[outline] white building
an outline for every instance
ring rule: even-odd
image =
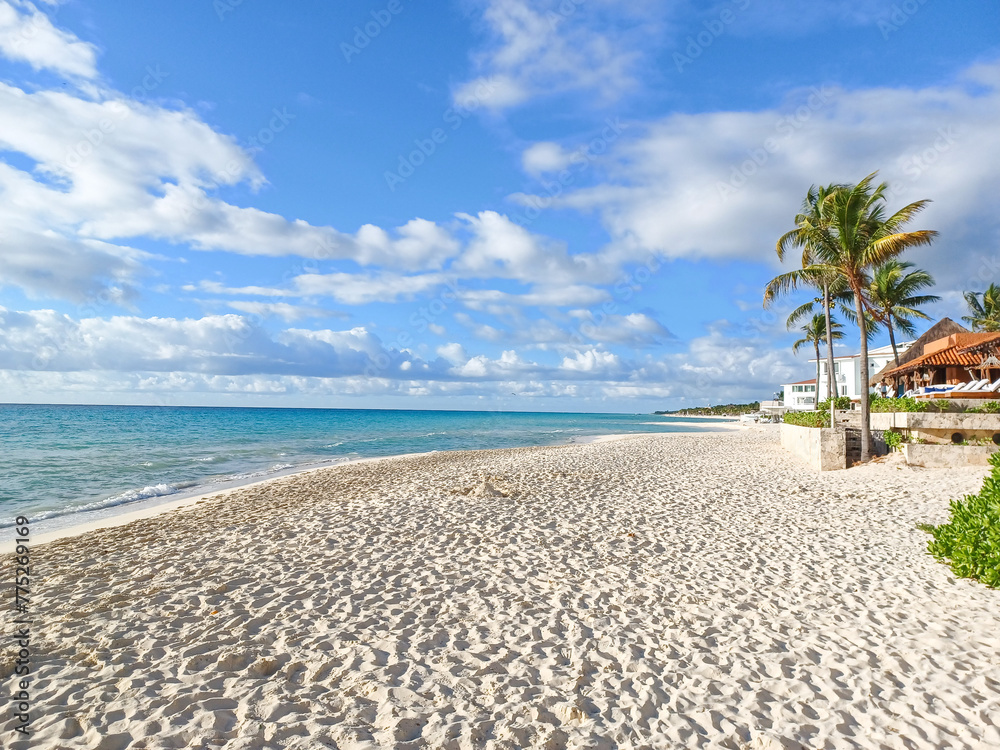
[[[815,409],[816,399],[816,381],[814,379],[805,381],[783,385],[784,395],[783,404],[786,411],[807,411]]]
[[[837,386],[838,396],[848,396],[857,401],[861,399],[860,386],[861,359],[859,354],[834,357],[834,373]],[[892,346],[885,346],[868,350],[869,379],[878,372],[888,363],[894,360]],[[827,385],[827,360],[824,356],[820,361],[820,379],[818,401],[823,401],[829,397]],[[914,342],[910,341],[896,344],[900,355],[907,351]],[[816,359],[809,360],[815,368]],[[786,389],[786,405],[788,394]]]

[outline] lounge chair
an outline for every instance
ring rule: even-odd
[[[987,392],[997,392],[1000,388],[1000,378],[996,381],[984,389]]]
[[[964,385],[965,387],[956,388],[956,392],[960,388],[963,393],[979,392],[983,390],[985,386],[989,384],[989,380],[976,380]]]

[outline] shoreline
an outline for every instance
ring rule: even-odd
[[[359,464],[390,461],[437,454],[507,450],[512,448],[441,450],[352,459],[323,465],[315,465],[292,469],[264,478],[206,491],[176,497],[167,495],[80,513],[71,513],[32,523],[32,546],[45,544],[99,530],[115,528],[134,522],[190,508],[209,501],[224,501],[233,493],[313,473]],[[686,434],[682,433],[623,433],[607,435],[581,436],[564,443],[538,446],[526,446],[522,448],[545,448],[603,443],[641,435],[658,434]],[[74,523],[48,528],[49,522],[62,519],[75,519]],[[39,525],[44,525],[40,534],[33,530]],[[92,516],[76,521],[75,515]],[[9,539],[4,542],[13,546],[14,542]],[[131,508],[122,512],[113,511]]]
[[[340,460],[335,459],[321,464],[309,463],[283,470],[262,478],[256,477],[226,482],[215,488],[202,485],[191,490],[141,499],[89,510],[73,511],[32,522],[32,528],[42,527],[41,533],[32,532],[33,544],[42,544],[100,529],[112,528],[195,505],[214,497],[303,474],[373,461],[385,461],[427,454],[487,450],[511,450],[511,448],[461,448],[443,451],[426,451]],[[703,432],[692,425],[692,429],[674,433],[635,432],[604,435],[584,435],[568,438],[563,442],[534,446],[519,446],[524,448],[537,447],[558,447],[564,445],[583,445],[643,435],[693,434]],[[716,425],[716,430],[733,429],[741,425]],[[0,549],[12,541],[8,538],[0,544]]]
[[[39,534],[32,533],[32,547],[82,535],[92,531],[116,528],[134,522],[193,508],[198,505],[211,501],[223,502],[233,494],[284,480],[358,464],[390,461],[432,455],[439,451],[430,452],[402,454],[389,456],[352,459],[334,464],[293,469],[281,474],[229,487],[182,497],[163,496],[164,502],[153,502],[159,498],[148,498],[150,504],[145,507],[86,520],[66,526],[44,531]],[[104,509],[128,508],[129,504]],[[73,518],[72,513],[57,518]]]

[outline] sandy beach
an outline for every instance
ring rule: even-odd
[[[511,748],[1000,748],[1000,592],[960,579],[925,554],[927,537],[914,524],[945,520],[950,499],[978,489],[986,470],[916,470],[890,461],[839,472],[815,473],[779,449],[776,429],[768,426],[714,433],[647,435],[558,447],[432,454],[344,465],[257,484],[176,511],[33,547],[34,737],[30,747],[75,749],[255,748]],[[5,742],[15,724],[7,711],[2,721]]]

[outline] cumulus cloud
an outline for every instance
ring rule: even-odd
[[[293,394],[317,396],[439,396],[498,399],[515,395],[524,398],[644,399],[673,404],[755,400],[770,395],[781,383],[804,377],[806,366],[767,340],[722,325],[671,354],[630,359],[596,346],[580,348],[549,364],[526,359],[514,349],[504,349],[498,357],[470,353],[457,342],[439,348],[435,361],[427,361],[408,351],[390,348],[363,326],[341,331],[290,328],[273,334],[242,315],[217,315],[196,319],[120,317],[75,319],[49,310],[17,312],[0,308],[0,387],[13,399],[45,392],[47,398],[84,398],[79,394],[122,395],[122,402],[191,403],[198,400],[193,394],[225,394],[268,399]]]
[[[571,255],[563,243],[533,233],[512,221],[509,217],[494,211],[483,211],[474,216],[460,212],[459,218],[465,221],[472,235],[462,255],[451,267],[458,272],[482,278],[505,278],[531,282],[543,279],[550,284],[610,283],[618,269],[606,265],[597,255],[580,253]]]
[[[440,274],[427,274],[407,276],[390,273],[372,274],[358,274],[335,273],[331,274],[307,274],[296,277],[293,282],[297,293],[308,296],[329,296],[347,305],[360,305],[372,302],[391,302],[421,294],[446,282],[446,277]]]
[[[936,266],[942,276],[954,273],[955,257],[967,257],[993,243],[1000,229],[993,198],[1000,190],[1000,175],[992,166],[1000,157],[1000,131],[994,126],[1000,114],[1000,62],[971,67],[953,84],[919,89],[885,88],[853,90],[818,88],[796,92],[785,104],[772,110],[671,115],[618,142],[603,164],[613,178],[552,200],[552,206],[599,212],[613,242],[606,254],[621,262],[647,251],[675,258],[740,258],[774,262],[774,240],[791,226],[792,217],[811,183],[854,182],[878,168],[892,186],[890,209],[924,197],[935,200],[912,228],[936,228],[943,233],[938,245],[913,255],[919,261]],[[934,259],[949,257],[947,265]]]
[[[0,228],[0,288],[13,286],[26,290],[29,296],[48,296],[97,307],[108,305],[129,305],[138,295],[133,281],[144,272],[144,262],[154,256],[132,248],[91,239],[69,238],[47,228],[27,226],[20,216],[7,216],[7,225]],[[0,183],[3,179],[4,165],[0,164]]]
[[[522,165],[528,173],[536,176],[549,172],[555,172],[567,168],[572,162],[573,154],[564,150],[559,144],[545,141],[533,144],[524,150],[522,154]]]
[[[469,358],[464,347],[460,344],[455,342],[438,347],[436,351],[438,355],[453,364],[461,364],[466,362]]]
[[[299,320],[313,318],[346,317],[345,313],[332,311],[312,306],[296,305],[280,302],[263,302],[240,300],[242,301],[229,301],[224,304],[230,308],[262,318],[277,317],[287,322],[293,322]]]
[[[94,78],[96,74],[96,50],[94,46],[80,40],[76,36],[55,27],[48,16],[33,4],[22,0],[0,0],[0,54],[11,60],[28,64],[37,71],[46,69],[65,75],[86,79]]]
[[[50,310],[19,312],[0,309],[0,369],[20,370],[150,372],[187,372],[220,375],[291,375],[316,376],[378,374],[387,377],[399,373],[399,364],[413,358],[402,352],[386,349],[376,336],[362,327],[344,331],[289,329],[273,334],[241,315],[212,315],[197,319],[123,317],[74,319]]]
[[[635,87],[635,68],[640,59],[638,38],[645,39],[655,35],[658,19],[665,10],[661,4],[640,2],[628,4],[597,0],[544,0],[537,2],[522,0],[485,0],[479,3],[485,40],[484,46],[472,57],[477,76],[456,88],[454,95],[458,103],[486,85],[494,91],[482,102],[491,109],[501,110],[522,104],[536,97],[572,92],[596,93],[607,102]]]
[[[610,344],[619,344],[634,348],[647,347],[660,344],[675,337],[658,321],[643,313],[631,313],[626,315],[597,313],[589,310],[573,311],[573,316],[579,321],[578,330],[584,336],[593,341]]]
[[[566,371],[586,373],[589,375],[604,377],[618,373],[621,368],[621,363],[617,355],[609,352],[604,352],[591,349],[586,351],[577,352],[573,357],[567,357],[563,359],[561,366]]]
[[[235,206],[217,196],[220,189],[241,184],[257,189],[266,181],[254,162],[232,137],[216,132],[190,109],[172,109],[153,103],[150,97],[169,72],[151,68],[132,98],[94,85],[84,94],[68,90],[28,90],[0,81],[0,151],[18,154],[18,160],[0,158],[0,223],[7,242],[35,254],[35,267],[52,269],[57,278],[26,272],[15,258],[8,261],[4,281],[36,294],[78,301],[104,288],[111,297],[115,288],[127,289],[150,258],[129,248],[128,240],[151,238],[201,250],[277,257],[290,255],[331,261],[350,260],[363,266],[386,265],[403,270],[434,270],[461,251],[460,242],[445,228],[419,217],[391,230],[368,224],[351,234],[248,207]],[[1,3],[0,21],[10,25],[22,16],[8,3]],[[63,263],[68,254],[79,255],[78,263]]]
[[[565,307],[589,305],[595,305],[610,299],[610,294],[605,290],[583,285],[570,285],[560,287],[538,286],[525,293],[519,294],[492,289],[459,291],[458,298],[470,309],[495,311],[499,309],[509,310],[511,306],[556,307]]]

